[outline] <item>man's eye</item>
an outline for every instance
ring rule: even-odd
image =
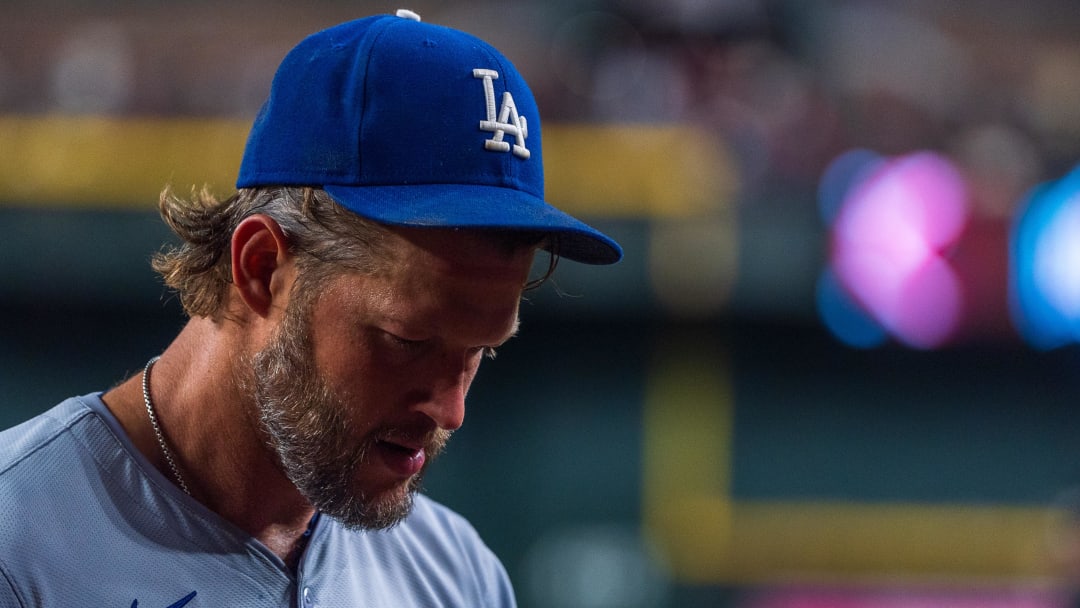
[[[407,339],[392,333],[383,331],[383,334],[391,345],[402,350],[410,351],[416,351],[423,347],[426,341],[420,340],[415,340]]]

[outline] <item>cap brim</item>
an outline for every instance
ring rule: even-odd
[[[478,185],[410,184],[393,186],[350,186],[324,185],[324,190],[341,205],[359,215],[383,224],[403,226],[518,230],[545,232],[557,237],[557,243],[551,247],[561,257],[587,264],[603,265],[618,262],[623,255],[621,247],[612,239],[599,231],[550,205],[539,198],[515,189]]]

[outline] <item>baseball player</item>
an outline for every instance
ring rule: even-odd
[[[534,98],[514,66],[497,50],[469,34],[423,22],[410,11],[346,22],[308,37],[286,56],[250,132],[233,197],[221,202],[205,192],[186,199],[164,192],[160,212],[183,243],[156,256],[154,266],[178,294],[190,318],[172,342],[133,376],[111,389],[68,399],[45,413],[0,434],[0,608],[75,606],[159,608],[242,606],[515,606],[513,590],[502,565],[462,517],[417,492],[419,478],[463,419],[466,393],[483,358],[515,335],[521,293],[532,280],[535,253],[593,264],[614,264],[623,253],[613,240],[544,201],[541,127]]]

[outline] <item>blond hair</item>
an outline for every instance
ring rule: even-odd
[[[216,317],[223,309],[232,275],[230,250],[233,231],[242,220],[254,214],[265,214],[277,222],[288,239],[290,252],[296,255],[301,272],[316,272],[315,280],[343,269],[371,273],[386,267],[388,250],[385,246],[387,231],[385,227],[343,209],[322,190],[308,187],[271,187],[241,190],[222,202],[206,189],[195,191],[187,199],[176,196],[168,187],[160,194],[159,211],[164,221],[182,241],[179,245],[167,247],[153,257],[151,265],[164,279],[165,284],[177,292],[185,312],[191,316]]]

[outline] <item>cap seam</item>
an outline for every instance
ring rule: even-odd
[[[375,55],[374,51],[380,40],[390,27],[399,21],[405,21],[401,18],[393,15],[386,15],[386,17],[373,24],[373,28],[378,27],[377,31],[369,33],[371,41],[361,53],[365,58],[363,70],[363,101],[356,124],[359,132],[355,133],[356,156],[357,160],[356,176],[359,181],[363,182],[362,177],[365,173],[364,167],[365,163],[363,142],[364,120],[368,112],[371,95],[371,86],[368,76]]]

